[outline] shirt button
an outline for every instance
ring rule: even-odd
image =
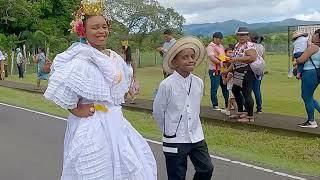
[[[189,107],[189,105],[186,106]]]
[[[188,119],[191,120],[191,118]]]

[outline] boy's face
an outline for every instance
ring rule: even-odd
[[[231,57],[233,52],[232,50],[227,50],[225,53],[227,57]]]
[[[172,36],[167,34],[164,34],[164,38],[166,42],[170,42],[172,38]]]
[[[176,57],[173,59],[172,63],[177,71],[180,72],[189,73],[193,71],[194,70],[196,61],[195,60],[195,53],[193,49],[189,48],[187,49],[185,49],[178,53]]]

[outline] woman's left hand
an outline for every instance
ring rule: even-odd
[[[82,118],[86,118],[90,116],[94,116],[93,115],[95,112],[94,104],[81,104],[79,103],[77,107],[75,109],[69,110],[72,114],[78,117]]]

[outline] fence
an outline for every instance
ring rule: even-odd
[[[138,68],[149,67],[151,67],[157,65],[161,65],[162,63],[162,58],[159,53],[158,51],[148,51],[142,52],[138,50],[140,49],[136,49],[136,51],[134,55],[134,59],[135,63]]]
[[[283,53],[287,54],[288,52],[288,45],[286,44],[263,44],[265,48],[266,52],[272,53],[276,53],[283,54]]]
[[[18,71],[16,61],[16,54],[13,50],[8,56],[8,64],[7,68],[9,76],[10,75],[18,75]],[[25,75],[32,74],[36,72],[36,64],[33,63],[31,55],[28,55],[24,62],[24,66],[23,69],[25,73]]]
[[[140,51],[137,48],[133,56],[134,58],[135,63],[138,68],[150,67],[163,64],[162,63],[162,58],[158,52],[159,51]],[[263,44],[266,50],[266,52],[274,54],[284,54],[288,53],[288,45],[286,44]]]

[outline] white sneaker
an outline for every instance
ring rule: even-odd
[[[214,110],[220,111],[222,109],[218,106],[214,106],[213,109]]]
[[[228,116],[232,115],[231,114],[231,112],[225,109],[223,109],[220,111]]]
[[[306,121],[305,123],[299,124],[299,127],[304,128],[317,128],[318,126],[316,122],[317,121],[308,121],[310,120]]]

